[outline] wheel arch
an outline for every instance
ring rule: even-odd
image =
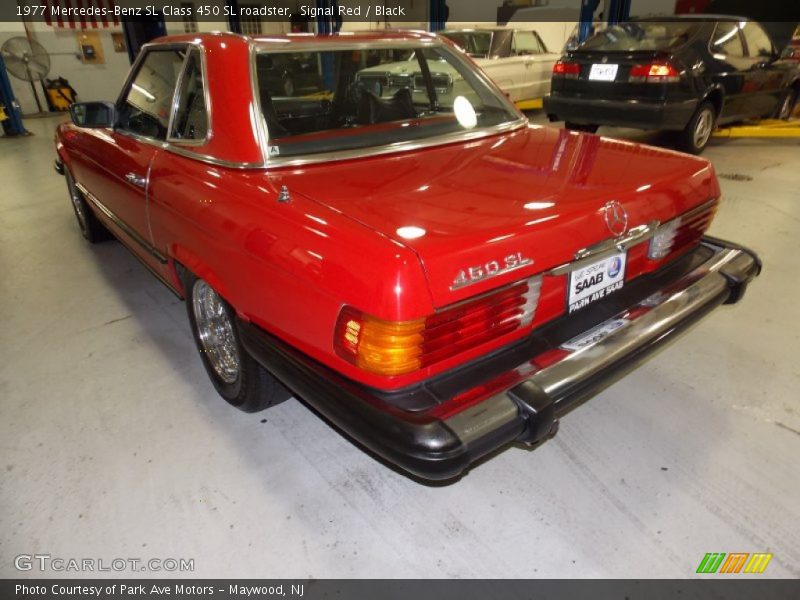
[[[188,291],[184,289],[183,278],[186,271],[207,282],[219,294],[228,301],[231,306],[229,288],[213,269],[195,253],[184,245],[174,244],[171,250],[171,257],[169,271],[171,282],[185,300]]]
[[[725,96],[723,88],[719,85],[715,85],[708,89],[705,93],[698,106],[704,102],[707,101],[711,102],[715,109],[717,118],[721,114]]]

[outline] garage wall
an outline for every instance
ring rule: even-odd
[[[50,53],[51,69],[48,77],[52,79],[59,76],[67,78],[82,100],[102,100],[115,99],[129,68],[128,52],[115,52],[111,37],[111,32],[121,32],[121,27],[92,30],[98,32],[103,49],[105,64],[86,64],[77,58],[79,49],[76,33],[81,30],[62,29],[51,27],[43,23],[29,23],[32,37],[41,44]],[[14,91],[24,114],[36,112],[36,104],[28,83],[10,76]],[[0,44],[10,37],[25,36],[25,27],[21,21],[16,23],[12,22],[0,22]],[[37,89],[44,107],[45,102],[40,88],[37,83]]]

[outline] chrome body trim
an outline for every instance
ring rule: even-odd
[[[499,428],[518,419],[520,410],[507,394],[503,393],[491,397],[446,419],[445,424],[466,444],[472,443]]]
[[[186,54],[181,71],[177,80],[172,102],[166,140],[167,143],[176,143],[186,145],[205,145],[211,140],[213,133],[212,128],[213,126],[211,116],[211,98],[208,84],[207,63],[205,49],[202,44],[190,44],[190,47]],[[175,119],[180,101],[180,91],[182,83],[187,71],[189,59],[194,50],[199,50],[201,74],[203,82],[203,100],[204,98],[207,126],[206,133],[203,138],[195,139],[172,138],[172,133]]]
[[[370,157],[393,153],[406,152],[435,147],[447,144],[472,141],[499,134],[514,131],[528,125],[527,118],[517,120],[490,127],[432,137],[426,139],[395,143],[377,146],[292,157],[270,156],[267,167],[295,167],[318,163],[350,159]]]
[[[512,398],[514,391],[523,387],[538,390],[554,402],[557,417],[569,409],[571,403],[561,401],[606,369],[610,369],[628,359],[635,359],[643,349],[662,343],[667,336],[693,315],[724,301],[730,292],[731,286],[728,278],[744,281],[758,272],[759,264],[756,258],[744,249],[718,246],[711,240],[703,244],[716,252],[708,260],[660,292],[654,305],[652,296],[614,316],[613,319],[621,318],[637,308],[645,307],[647,311],[635,318],[627,318],[627,323],[598,341],[580,350],[572,352],[557,362],[533,373],[521,382],[504,391],[495,394],[445,421],[449,428],[467,443],[510,424],[524,416]],[[516,367],[521,373],[532,370],[530,360]]]
[[[633,246],[650,239],[658,232],[660,221],[654,220],[647,224],[636,227],[619,237],[607,239],[586,248],[580,250],[575,253],[575,260],[556,267],[548,271],[546,275],[557,276],[567,274],[588,265],[626,250]]]
[[[167,264],[167,256],[162,253],[126,223],[122,220],[112,211],[100,201],[80,183],[76,182],[75,185],[88,201],[99,210],[103,215],[152,256],[162,264]]]

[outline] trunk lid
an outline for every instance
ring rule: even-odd
[[[613,236],[605,220],[604,204],[612,200],[620,202],[628,213],[628,229],[656,220],[663,222],[719,194],[713,170],[707,161],[675,152],[547,127],[529,126],[516,131],[479,140],[390,155],[319,164],[280,172],[280,184],[343,214],[415,251],[424,267],[435,306],[440,307],[573,260],[576,251]],[[454,284],[460,274],[489,265],[508,265],[506,257],[521,257],[532,262],[463,287]]]

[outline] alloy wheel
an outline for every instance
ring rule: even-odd
[[[703,109],[699,115],[694,130],[693,141],[696,148],[703,148],[708,141],[713,131],[714,121],[714,117],[713,112],[709,109]]]
[[[232,323],[223,300],[205,281],[198,279],[194,284],[192,296],[193,309],[200,343],[209,363],[221,380],[227,384],[234,384],[240,376],[241,361]]]

